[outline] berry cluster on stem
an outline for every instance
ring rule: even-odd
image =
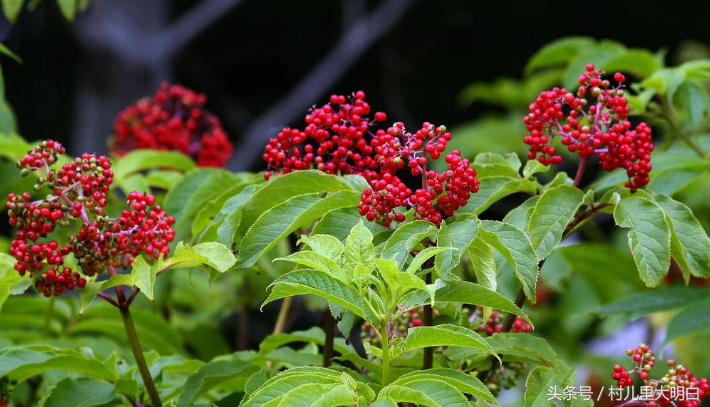
[[[529,133],[523,140],[529,146],[528,158],[536,160],[545,165],[562,163],[562,158],[552,144],[554,137],[560,136],[561,142],[570,152],[577,153],[582,159],[585,166],[588,158],[596,154],[604,171],[612,171],[620,167],[626,170],[629,179],[625,186],[631,189],[637,189],[649,183],[648,175],[651,170],[650,155],[653,150],[650,127],[645,123],[640,123],[634,129],[628,120],[629,108],[624,89],[625,76],[617,72],[613,77],[615,84],[603,77],[604,73],[590,64],[579,78],[580,87],[573,93],[562,87],[542,92],[534,102],[529,105],[529,114],[523,119]]]
[[[706,378],[697,379],[687,367],[678,364],[672,359],[667,360],[668,371],[659,379],[650,379],[649,374],[656,364],[656,355],[647,345],[642,343],[633,349],[627,349],[626,354],[634,360],[634,366],[630,371],[617,363],[613,368],[612,377],[620,387],[632,386],[634,381],[631,375],[636,372],[644,387],[653,389],[653,395],[646,400],[633,400],[634,403],[643,402],[646,407],[664,407],[668,406],[683,407],[697,407],[701,405],[702,399],[710,395],[710,386]],[[693,390],[693,397],[688,397],[688,389]]]
[[[363,176],[371,186],[362,193],[359,209],[361,215],[388,227],[393,221],[403,222],[406,209],[414,209],[414,219],[423,219],[439,225],[445,216],[449,216],[460,207],[466,205],[471,193],[475,193],[479,186],[475,170],[470,167],[470,162],[455,151],[445,156],[447,170],[441,174],[427,169],[428,160],[440,158],[452,136],[444,126],[436,126],[426,121],[416,132],[408,132],[402,122],[396,122],[387,129],[375,128],[388,118],[384,112],[377,112],[370,119],[371,107],[365,100],[365,93],[359,90],[348,97],[341,95],[332,95],[328,104],[311,109],[305,118],[306,126],[304,130],[285,128],[265,146],[263,158],[268,164],[270,170],[265,173],[266,180],[272,176],[271,170],[282,174],[307,169],[315,169],[332,174],[357,174]],[[407,168],[412,176],[421,178],[421,187],[413,189],[406,185],[398,175],[398,170]]]
[[[206,96],[181,86],[163,82],[153,98],[145,97],[123,110],[115,119],[113,136],[110,146],[115,155],[122,156],[135,149],[177,150],[193,158],[200,167],[224,167],[232,153],[233,147],[218,118],[205,109]]]
[[[30,193],[10,193],[6,204],[10,224],[17,228],[9,251],[16,261],[14,267],[21,276],[27,274],[34,279],[35,288],[46,296],[61,295],[66,290],[85,287],[86,278],[100,273],[108,267],[127,267],[138,254],[144,254],[149,261],[168,254],[168,243],[174,239],[173,218],[167,215],[156,202],[152,195],[133,192],[128,195],[127,207],[117,219],[106,216],[107,197],[113,178],[110,161],[105,157],[92,154],[84,154],[55,171],[52,166],[65,151],[61,144],[47,139],[16,163],[24,175],[34,172],[38,174],[35,191],[46,189],[50,191],[46,198],[33,201]],[[68,226],[73,220],[81,223],[79,230],[60,243],[53,235],[58,226]],[[70,254],[76,259],[80,270],[72,270],[65,261]]]

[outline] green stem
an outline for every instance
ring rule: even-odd
[[[382,387],[386,386],[389,382],[390,355],[389,350],[389,315],[384,321],[383,325],[381,326],[382,346]]]
[[[433,365],[434,347],[425,347],[424,350],[423,359],[423,363],[422,367],[424,370],[431,369]],[[430,303],[429,303],[424,306],[423,315],[423,326],[433,326],[433,309]],[[431,272],[426,274],[425,281],[426,284],[432,284],[432,277]]]
[[[283,332],[288,316],[293,299],[293,297],[286,297],[282,302],[280,309],[274,329],[273,334],[279,334]]]
[[[128,306],[124,304],[119,306],[119,310],[121,314],[128,339],[141,376],[152,403],[152,407],[162,407],[162,402],[159,396],[153,380],[144,357],[134,324]]]

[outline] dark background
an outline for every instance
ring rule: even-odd
[[[451,126],[474,119],[490,108],[482,105],[462,106],[456,100],[461,90],[472,81],[488,81],[501,76],[521,77],[525,63],[541,46],[560,37],[574,35],[617,40],[630,47],[668,50],[668,63],[672,63],[675,52],[691,40],[710,44],[709,14],[692,3],[633,1],[608,3],[592,2],[499,2],[399,0],[402,16],[351,63],[335,64],[330,70],[338,79],[313,92],[271,120],[263,115],[286,96],[338,43],[343,32],[387,1],[335,0],[294,1],[290,0],[172,0],[91,0],[88,9],[78,14],[74,22],[65,21],[53,0],[43,0],[35,10],[24,9],[14,26],[5,20],[0,22],[0,37],[3,43],[23,58],[21,66],[5,56],[0,59],[4,73],[7,98],[16,111],[20,133],[29,140],[51,138],[68,143],[72,155],[87,151],[106,152],[106,138],[111,132],[113,117],[124,107],[143,95],[153,95],[161,79],[175,81],[207,94],[209,107],[221,118],[242,156],[259,157],[261,140],[250,146],[243,144],[245,137],[255,138],[254,134],[272,135],[283,125],[299,125],[309,105],[324,103],[330,93],[348,93],[362,88],[374,109],[387,111],[390,118],[418,124],[426,120]],[[226,9],[177,46],[175,52],[164,56],[151,40],[171,31],[171,25],[201,6],[221,7]],[[258,161],[246,164],[243,160],[230,166],[234,169],[262,169]]]

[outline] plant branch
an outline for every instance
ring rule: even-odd
[[[124,303],[119,308],[130,345],[145,387],[149,395],[153,407],[162,407],[162,402],[159,396],[145,359],[141,347],[137,333],[129,310],[129,306]]]
[[[100,292],[96,295],[99,297],[105,300],[115,307],[119,307],[119,304],[111,297],[107,294],[102,292]]]
[[[426,347],[424,350],[422,370],[432,369],[433,365],[434,347]],[[423,326],[433,326],[433,309],[430,303],[428,303],[424,305],[423,320]],[[432,276],[430,271],[425,277],[425,284],[432,284]],[[433,260],[432,258],[426,261]]]
[[[677,119],[674,113],[672,108],[666,99],[666,98],[659,95],[659,99],[661,103],[662,109],[665,114],[671,126],[672,130],[680,136],[683,140],[701,159],[705,159],[705,155],[702,150],[692,139],[680,126],[677,122]]]
[[[273,332],[274,335],[282,333],[284,330],[293,299],[293,297],[286,297],[282,302],[277,319]]]
[[[580,185],[582,180],[582,177],[585,171],[589,158],[590,157],[586,156],[581,158],[574,181],[574,186],[578,188],[579,188]]]
[[[243,2],[243,0],[203,0],[186,12],[155,36],[148,46],[149,50],[153,54],[153,59],[158,60],[170,58],[175,55],[178,51],[217,21],[225,16],[231,10]]]
[[[245,170],[262,156],[259,152],[275,132],[295,118],[316,99],[325,93],[362,55],[400,20],[414,0],[386,0],[371,12],[363,16],[349,26],[333,49],[314,67],[312,71],[285,96],[253,122],[243,135],[241,144],[229,163],[229,168],[235,170]]]
[[[324,325],[325,337],[323,355],[323,367],[330,367],[332,361],[333,355],[334,344],[335,330],[335,319],[332,315],[329,309],[326,309],[324,313]]]
[[[513,314],[514,313],[509,313],[503,323],[501,327],[501,332],[510,332],[513,326],[516,319],[517,315]],[[520,308],[524,305],[526,297],[524,290],[521,288],[515,300],[516,307]]]
[[[589,210],[583,212],[575,215],[574,219],[567,225],[563,232],[562,236],[562,240],[569,236],[574,229],[586,220],[590,218],[601,210],[612,205],[609,203],[601,203],[595,206],[592,204]]]

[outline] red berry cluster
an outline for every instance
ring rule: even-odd
[[[481,322],[476,329],[478,333],[484,336],[490,336],[497,333],[500,333],[503,325],[503,317],[497,310],[492,310],[490,316],[485,320]],[[524,332],[531,332],[532,328],[525,320],[517,316],[510,331],[515,333]],[[476,316],[483,311],[483,307],[477,307],[476,311],[471,318],[471,322],[475,321]]]
[[[175,238],[171,226],[175,221],[158,206],[154,206],[155,197],[132,191],[128,198],[128,208],[117,218],[110,218],[104,214],[104,208],[107,204],[107,196],[113,177],[110,161],[106,157],[84,154],[55,172],[50,166],[65,149],[55,141],[46,141],[17,162],[25,174],[34,171],[40,173],[34,190],[48,189],[52,192],[45,199],[33,201],[30,194],[26,192],[19,195],[10,192],[6,206],[10,224],[18,228],[11,243],[10,252],[16,259],[15,268],[22,277],[27,273],[34,279],[36,289],[46,295],[60,295],[65,291],[84,286],[87,280],[82,276],[93,276],[109,267],[129,265],[138,254],[145,253],[149,260],[155,260],[161,255],[166,256],[169,250],[167,244]],[[58,226],[67,226],[71,220],[80,220],[82,225],[77,233],[67,238],[66,244],[60,244],[57,240],[49,238]],[[82,274],[66,266],[64,258],[70,254],[78,261]]]
[[[141,148],[180,151],[195,159],[197,164],[204,167],[223,167],[232,153],[232,145],[222,127],[218,118],[204,108],[206,96],[180,86],[163,83],[153,98],[145,97],[119,113],[114,123],[114,135],[111,144],[112,151],[121,157],[130,151]]]
[[[441,174],[427,170],[428,159],[439,159],[452,135],[442,126],[437,127],[427,122],[414,133],[407,132],[403,123],[398,122],[386,130],[372,128],[388,118],[384,112],[375,112],[373,120],[368,117],[372,109],[365,100],[365,92],[359,91],[349,96],[333,95],[328,103],[319,108],[311,109],[305,119],[307,125],[304,130],[285,128],[266,145],[263,157],[270,169],[286,173],[313,168],[332,174],[359,174],[369,182],[370,187],[363,192],[359,206],[360,214],[387,226],[393,221],[402,222],[405,218],[404,211],[408,208],[414,209],[415,219],[425,219],[439,226],[444,215],[450,216],[457,209],[466,204],[471,194],[477,191],[479,186],[475,171],[468,160],[461,158],[458,150],[448,154],[445,159],[448,165],[448,170]],[[422,178],[422,187],[412,191],[397,175],[397,171],[406,166],[413,176]],[[265,177],[269,179],[272,172],[266,172]]]
[[[575,94],[564,88],[557,88],[542,92],[529,107],[529,113],[524,119],[529,135],[524,138],[524,142],[529,145],[529,159],[536,159],[544,165],[559,164],[563,160],[552,145],[555,136],[561,136],[561,143],[584,159],[597,153],[603,170],[610,171],[619,168],[625,169],[629,178],[626,187],[636,189],[646,185],[649,180],[648,175],[651,169],[650,154],[653,150],[651,138],[651,129],[643,122],[631,130],[631,123],[627,120],[629,112],[628,102],[624,95],[625,76],[619,72],[614,75],[615,85],[602,77],[604,73],[590,64],[579,78],[580,85]]]
[[[384,112],[376,112],[371,120],[368,115],[372,112],[370,106],[365,100],[365,92],[359,91],[350,96],[336,95],[331,96],[330,102],[318,108],[313,107],[305,117],[306,126],[303,131],[286,127],[273,138],[265,148],[263,158],[272,170],[277,170],[283,173],[314,168],[330,174],[360,174],[376,167],[377,163],[373,162],[373,146],[366,136],[372,134],[369,128],[388,118]],[[269,179],[272,173],[268,172],[264,175]]]
[[[646,405],[650,407],[664,407],[668,406],[685,407],[699,407],[702,399],[710,395],[710,386],[706,378],[697,379],[684,365],[677,365],[673,358],[667,361],[668,369],[664,376],[660,379],[653,380],[649,379],[649,373],[655,365],[656,359],[655,353],[645,344],[641,344],[634,349],[627,349],[626,354],[634,360],[634,368],[630,371],[618,364],[614,366],[611,376],[620,387],[633,386],[633,380],[630,373],[637,373],[645,387],[651,387],[655,394],[650,397]],[[693,389],[693,397],[686,397],[688,389]],[[685,394],[678,394],[685,390]]]

